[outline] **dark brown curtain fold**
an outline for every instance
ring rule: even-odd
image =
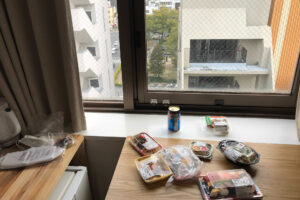
[[[68,0],[0,0],[0,90],[15,112],[21,124],[23,132],[38,115],[46,115],[60,111],[64,112],[65,125],[74,132],[80,131],[86,128],[81,96],[78,67],[73,34],[69,4]]]

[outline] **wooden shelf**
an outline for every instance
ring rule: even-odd
[[[4,170],[0,171],[0,199],[36,199],[38,200],[47,199],[53,190],[63,174],[79,147],[82,143],[84,138],[83,135],[73,135],[76,140],[76,143],[66,150],[65,154],[51,162],[38,165],[22,169],[10,170]]]

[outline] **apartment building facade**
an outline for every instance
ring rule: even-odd
[[[255,92],[259,91],[266,92],[270,92],[274,90],[272,60],[273,56],[272,49],[272,35],[271,28],[268,24],[271,0],[224,0],[220,1],[216,0],[185,0],[181,2],[179,19],[178,40],[178,77],[180,89],[197,90],[217,90],[236,91]]]
[[[111,47],[110,30],[108,11],[108,4],[107,0],[70,0],[71,10],[73,25],[76,47],[79,69],[81,86],[83,99],[87,100],[96,99],[115,99],[113,71]]]
[[[153,10],[159,10],[162,6],[166,7],[170,9],[177,9],[181,6],[180,5],[181,0],[146,0],[145,5],[146,3],[146,9],[145,7],[146,13],[147,14],[153,14]]]

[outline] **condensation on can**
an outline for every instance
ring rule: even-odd
[[[181,114],[180,107],[176,106],[169,106],[168,111],[168,129],[175,132],[180,130],[180,116]]]

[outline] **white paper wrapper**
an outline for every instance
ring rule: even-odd
[[[1,157],[0,158],[0,169],[8,169],[24,167],[34,165],[40,163],[48,162],[58,157],[64,153],[65,149],[63,148],[58,147],[54,146],[43,146],[41,147],[35,147],[28,149],[24,151],[20,151],[6,154],[5,156]]]

